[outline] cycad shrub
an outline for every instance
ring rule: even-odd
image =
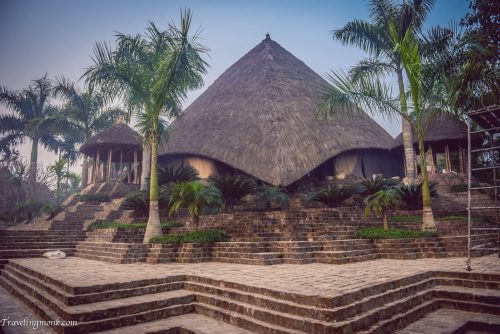
[[[358,192],[358,188],[354,186],[350,185],[331,185],[319,191],[312,192],[307,196],[307,200],[322,203],[329,207],[336,207],[343,203],[343,202],[352,197]]]
[[[285,190],[281,188],[267,185],[262,185],[264,186],[259,187],[256,193],[257,197],[256,203],[258,209],[272,210],[273,209],[284,209],[289,207],[289,197]]]
[[[248,195],[254,194],[257,190],[257,186],[256,182],[252,179],[248,177],[234,174],[234,175],[229,174],[210,178],[209,181],[211,185],[219,190],[225,208],[233,209],[237,205],[243,203],[243,198]]]
[[[399,187],[400,197],[403,204],[406,209],[413,210],[421,209],[423,204],[422,199],[422,183],[418,184],[411,184],[407,185],[403,184]],[[429,188],[431,197],[437,197],[437,182],[429,182]]]

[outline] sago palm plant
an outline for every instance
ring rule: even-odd
[[[384,230],[388,230],[388,219],[387,214],[388,210],[400,207],[401,202],[400,198],[400,194],[397,189],[393,188],[387,188],[379,191],[367,197],[364,202],[365,206],[364,212],[366,217],[372,212],[382,215],[383,224]]]

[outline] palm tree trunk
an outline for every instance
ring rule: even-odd
[[[404,152],[404,156],[406,168],[406,176],[410,184],[414,184],[416,175],[415,170],[415,162],[413,144],[413,139],[411,126],[410,122],[406,119],[402,117],[402,132]],[[405,93],[402,69],[398,68],[397,72],[399,88],[399,93],[401,110],[404,114],[408,113],[406,96]]]
[[[200,219],[199,215],[197,215],[192,218],[194,218],[195,226],[195,231],[198,231],[199,227],[199,223]]]
[[[56,203],[59,204],[60,204],[60,185],[61,177],[59,176],[57,177],[56,190]]]
[[[150,177],[151,161],[151,144],[146,144],[148,145],[144,145],[143,149],[142,160],[141,182],[140,190],[147,190],[148,188],[148,178]]]
[[[82,172],[81,187],[82,191],[87,185],[88,181],[88,158],[85,154],[84,156],[82,166]]]
[[[431,201],[428,176],[425,157],[424,144],[423,136],[419,136],[419,152],[421,168],[422,180],[422,189],[423,211],[423,217],[422,230],[427,231],[436,231],[436,225],[434,219],[431,205]]]
[[[38,138],[33,138],[32,141],[32,145],[31,152],[29,169],[28,178],[28,183],[32,191],[33,190],[34,190],[36,182],[37,166],[38,146],[38,142],[39,142]],[[31,197],[31,193],[29,197]]]
[[[144,237],[143,243],[148,243],[151,237],[163,234],[162,233],[161,225],[159,216],[158,193],[159,195],[158,189],[157,166],[157,141],[155,138],[151,146],[151,166],[150,189],[150,195],[149,216]]]
[[[386,232],[389,228],[388,225],[388,221],[387,212],[385,211],[382,212],[383,222],[383,227]]]

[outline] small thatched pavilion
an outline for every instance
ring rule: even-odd
[[[114,125],[101,131],[87,140],[80,148],[80,152],[91,158],[90,171],[90,183],[106,183],[113,182],[138,184],[140,180],[140,174],[139,165],[142,154],[142,147],[139,135],[120,118]],[[84,181],[82,175],[82,186],[84,187],[88,184],[88,180]]]
[[[198,170],[202,178],[235,170],[255,177],[270,184],[286,186],[312,174],[324,177],[340,174],[352,174],[368,178],[375,174],[391,176],[402,174],[402,164],[390,151],[393,139],[386,131],[367,115],[349,117],[340,112],[327,122],[318,119],[321,88],[326,85],[325,80],[306,65],[274,41],[267,35],[265,39],[230,67],[187,108],[180,119],[173,122],[167,145],[160,151],[159,162],[163,165],[175,165],[190,164]]]
[[[440,172],[457,172],[464,173],[467,169],[467,125],[456,117],[447,115],[438,117],[432,121],[428,128],[424,139],[425,153],[427,156],[427,168],[430,174],[434,174]],[[402,133],[395,138],[392,146],[394,152],[400,156],[403,161],[403,144]],[[413,137],[414,151],[416,155],[420,154],[418,148],[418,141],[414,133]],[[480,137],[473,136],[471,140],[476,141],[481,140]],[[415,159],[416,163],[420,160]]]

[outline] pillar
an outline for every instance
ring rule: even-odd
[[[128,173],[127,177],[127,181],[130,185],[131,181],[131,163],[129,162],[127,162],[127,173],[128,171],[127,175]]]
[[[95,180],[97,184],[100,180],[100,156],[99,152],[97,152],[96,159],[96,180]]]
[[[449,148],[448,144],[446,144],[445,147],[445,160],[446,170],[449,172],[451,172],[452,169],[451,164],[451,160]]]
[[[112,158],[112,150],[110,147],[108,155],[108,162],[107,177],[107,181],[105,182],[110,182],[111,180],[111,176]]]
[[[430,174],[435,174],[436,171],[435,168],[434,158],[432,148],[430,145],[428,151],[428,155],[430,166]]]
[[[134,150],[134,180],[134,184],[137,184],[139,180],[138,175],[138,154],[137,150]]]
[[[120,183],[122,183],[122,179],[123,165],[123,151],[120,151],[120,164],[119,179]]]
[[[462,146],[460,144],[458,153],[459,157],[459,165],[460,173],[464,173],[464,154]]]

